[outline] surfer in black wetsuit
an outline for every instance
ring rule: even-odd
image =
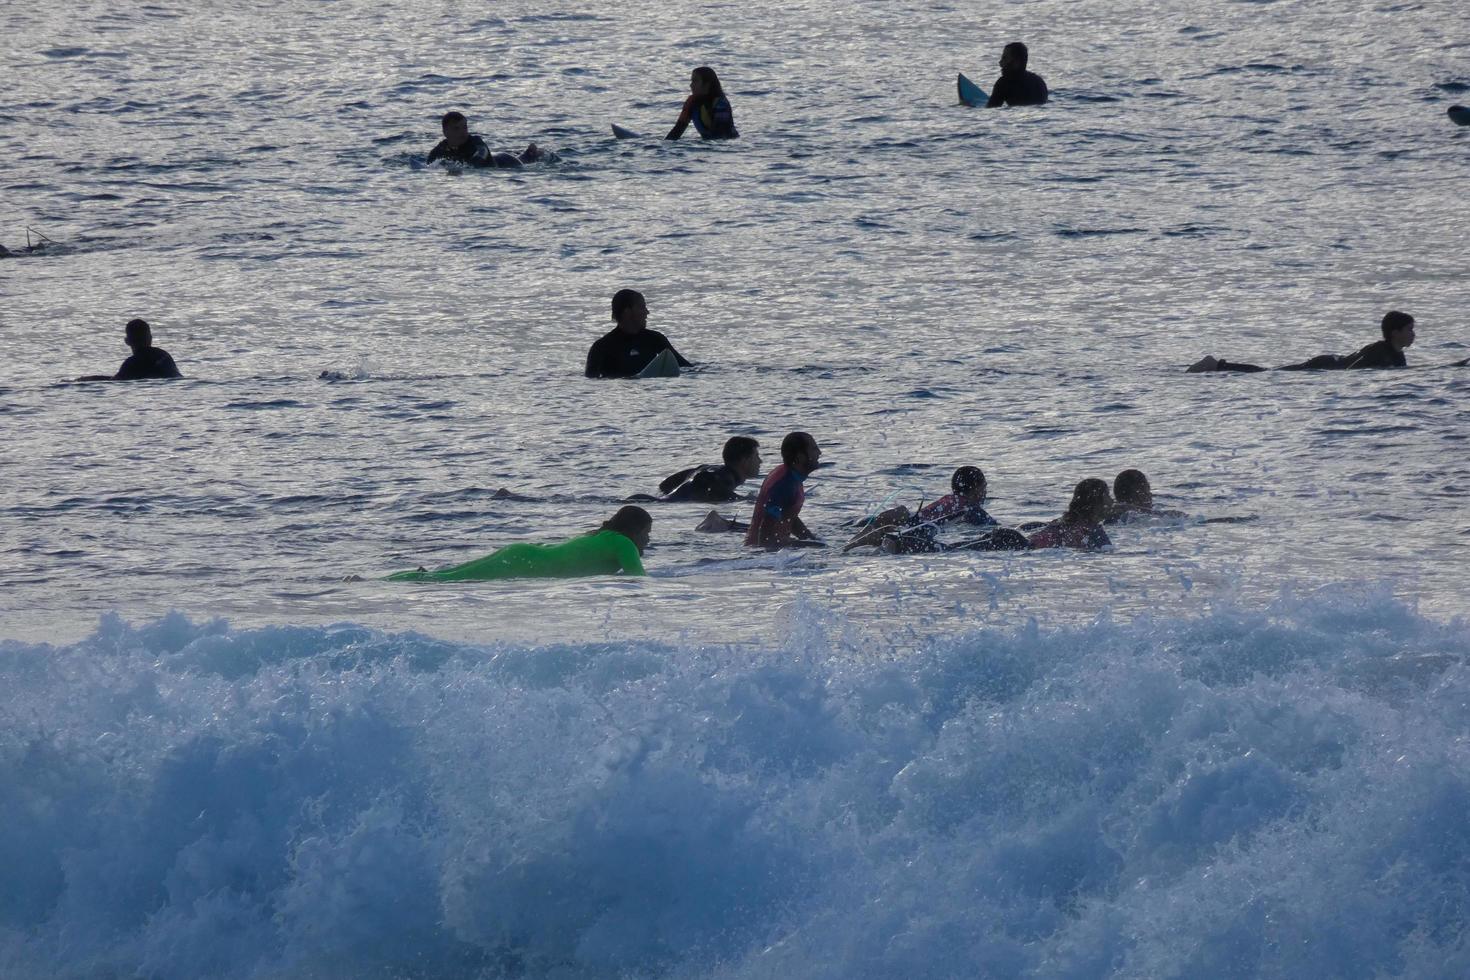
[[[675,473],[660,483],[659,490],[663,496],[655,499],[672,502],[726,503],[738,499],[738,488],[746,481],[759,475],[761,463],[758,440],[743,436],[735,436],[727,440],[722,451],[722,464],[698,466]],[[629,499],[649,499],[643,497]]]
[[[676,351],[666,337],[659,332],[647,329],[648,310],[644,296],[633,289],[622,289],[612,297],[612,318],[618,325],[595,342],[588,352],[584,374],[589,378],[621,378],[637,376],[651,365],[656,358],[671,358],[680,368],[693,366]]]
[[[1313,370],[1402,368],[1407,366],[1404,350],[1413,344],[1415,339],[1415,321],[1411,315],[1398,311],[1390,311],[1381,319],[1382,340],[1376,341],[1349,355],[1323,354],[1300,363],[1283,366],[1278,370]],[[1223,371],[1252,373],[1269,370],[1258,365],[1227,361],[1208,355],[1186,369],[1186,373],[1205,373]]]
[[[536,162],[548,156],[533,142],[519,156],[505,152],[493,153],[481,136],[469,132],[467,118],[461,112],[451,111],[441,116],[441,127],[444,137],[428,154],[426,163],[431,164],[443,160],[479,168],[519,168],[524,164]]]
[[[1046,83],[1040,76],[1028,70],[1029,50],[1023,42],[1011,42],[1004,46],[999,63],[1002,73],[994,84],[986,107],[1042,105],[1048,101],[1049,93]]]
[[[125,341],[134,353],[124,361],[116,375],[102,375],[84,376],[76,380],[83,381],[164,379],[178,378],[182,376],[173,359],[166,351],[152,345],[151,329],[148,323],[141,319],[133,319],[127,323],[125,330]]]

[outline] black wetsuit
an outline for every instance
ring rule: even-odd
[[[1408,366],[1403,351],[1395,349],[1388,340],[1384,339],[1370,344],[1352,354],[1346,355],[1323,354],[1297,364],[1283,366],[1278,370],[1319,370],[1400,368]],[[1264,371],[1269,369],[1256,365],[1218,360],[1215,370],[1251,373]]]
[[[1046,84],[1040,76],[1027,70],[1022,69],[1014,72],[1004,72],[994,83],[987,107],[1040,105],[1048,102],[1049,92]]]
[[[743,481],[729,466],[722,464],[699,466],[679,472],[665,479],[658,488],[664,495],[663,500],[674,502],[690,502],[723,503],[739,499],[738,488]]]
[[[426,163],[431,164],[441,159],[479,168],[519,168],[522,164],[519,159],[508,153],[493,153],[481,136],[471,133],[466,141],[456,148],[451,148],[447,139],[442,140],[429,152]]]
[[[658,332],[646,328],[634,334],[627,333],[616,327],[592,344],[587,357],[585,373],[588,378],[616,378],[637,376],[663,350],[671,350],[681,367],[693,366],[675,350],[665,336]]]
[[[157,347],[149,347],[134,354],[125,360],[113,380],[133,380],[178,378],[182,376],[173,359],[166,351]]]

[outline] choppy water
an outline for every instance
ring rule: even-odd
[[[0,264],[0,328],[10,356],[0,387],[0,770],[1,857],[0,972],[8,976],[954,976],[1449,976],[1464,973],[1463,800],[1468,370],[1430,368],[1470,354],[1464,198],[1470,138],[1443,110],[1470,100],[1470,16],[1459,4],[1037,3],[993,9],[865,3],[421,6],[293,1],[253,5],[12,4],[0,12],[0,243],[16,248],[32,225],[61,246]],[[984,467],[1001,520],[1054,517],[1077,479],[1142,467],[1167,505],[1244,524],[1181,522],[1117,531],[1112,555],[886,557],[742,554],[735,540],[693,533],[704,507],[659,508],[647,579],[404,588],[376,576],[584,530],[673,469],[714,458],[728,434],[755,434],[771,461],[784,431],[812,430],[832,464],[811,479],[807,522],[824,536],[887,499],[933,499],[962,462]],[[702,369],[672,382],[587,383],[579,367],[618,287],[642,288],[660,328]],[[1412,372],[1189,377],[1179,370],[1205,352],[1271,363],[1362,346],[1393,306],[1419,318]],[[719,68],[745,138],[729,145],[612,140],[608,122],[661,133],[696,63]],[[416,169],[450,106],[501,150],[537,140],[564,160],[511,175]],[[1049,107],[988,113],[954,107],[955,70],[989,84],[1001,42],[1025,37],[1055,96]],[[64,384],[122,361],[121,323],[144,315],[189,380],[122,386]]]

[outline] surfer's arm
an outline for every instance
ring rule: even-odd
[[[678,140],[689,126],[692,116],[694,101],[692,94],[685,102],[674,126],[665,137],[666,140]]]

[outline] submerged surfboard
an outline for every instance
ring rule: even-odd
[[[614,123],[611,127],[613,135],[618,139],[639,138],[640,134]]]
[[[958,96],[961,103],[973,107],[984,107],[988,101],[989,97],[981,88],[963,74],[959,73],[957,79]]]
[[[1470,108],[1463,106],[1452,106],[1446,111],[1450,119],[1458,125],[1465,126],[1470,126]]]
[[[666,349],[658,354],[636,377],[640,378],[679,377],[681,372],[678,361],[672,352]]]

